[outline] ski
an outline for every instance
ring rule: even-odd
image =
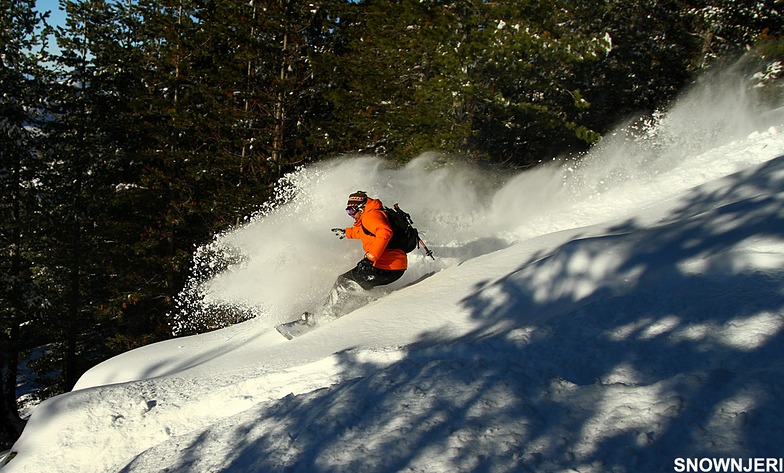
[[[309,323],[309,313],[305,313],[301,318],[288,322],[276,326],[276,330],[289,340],[293,339],[311,331],[317,327],[317,324],[311,319]]]

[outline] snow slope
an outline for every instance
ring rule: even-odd
[[[217,247],[235,249],[245,258],[208,278],[197,278],[182,303],[203,306],[231,304],[257,311],[257,318],[218,331],[171,340],[128,352],[86,372],[74,391],[38,405],[4,472],[226,472],[287,471],[313,472],[596,471],[673,471],[683,458],[783,458],[784,420],[780,405],[784,392],[784,126],[781,115],[750,113],[743,96],[710,82],[688,95],[660,121],[632,137],[619,132],[582,160],[509,176],[426,155],[402,169],[391,169],[375,158],[344,158],[303,170],[291,176],[283,202],[216,240]],[[366,306],[301,338],[287,341],[272,328],[322,298],[336,274],[349,268],[361,254],[357,243],[335,240],[327,229],[347,223],[341,209],[347,194],[360,188],[411,211],[438,260],[413,255],[405,278]],[[204,313],[194,308],[180,315],[183,326]],[[208,258],[204,266],[221,266]]]

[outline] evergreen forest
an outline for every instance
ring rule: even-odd
[[[271,198],[278,178],[302,165],[347,154],[376,154],[401,164],[424,152],[436,151],[490,166],[519,169],[583,152],[620,124],[659,111],[708,69],[734,64],[750,77],[749,89],[769,101],[782,97],[784,3],[775,0],[59,0],[67,22],[52,26],[48,12],[37,9],[35,0],[0,0],[0,338],[0,444],[8,448],[23,428],[17,391],[21,366],[34,375],[31,381],[40,400],[69,390],[85,370],[118,353],[172,336],[167,319],[187,277],[195,248],[254,213]]]

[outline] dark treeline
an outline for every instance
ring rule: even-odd
[[[185,280],[194,248],[259,208],[281,175],[302,164],[353,152],[381,154],[402,162],[429,149],[458,154],[490,164],[523,167],[560,155],[583,151],[621,120],[662,107],[703,70],[752,49],[749,71],[761,71],[758,82],[764,85],[779,78],[774,61],[782,57],[780,0],[363,0],[240,0],[61,0],[68,24],[54,29],[32,0],[0,0],[0,157],[2,268],[0,294],[2,443],[7,446],[21,429],[16,393],[19,362],[29,360],[40,398],[69,390],[86,368],[117,353],[170,336],[166,318]]]

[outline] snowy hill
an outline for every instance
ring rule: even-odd
[[[100,364],[84,375],[74,391],[38,405],[4,472],[344,472],[565,471],[621,472],[689,471],[678,467],[710,465],[699,459],[778,459],[784,455],[784,415],[780,408],[784,384],[784,119],[747,113],[743,96],[721,93],[711,84],[688,95],[661,120],[633,136],[612,136],[581,162],[546,167],[511,177],[426,155],[402,169],[391,169],[375,158],[343,158],[289,175],[284,202],[216,240],[215,246],[241,252],[242,260],[204,281],[197,279],[183,303],[231,304],[259,311],[256,318],[224,329],[147,346]],[[327,229],[346,224],[342,208],[347,194],[360,188],[410,211],[438,259],[413,254],[407,276],[368,305],[299,339],[287,341],[272,328],[323,298],[334,277],[360,257],[358,243],[335,240]],[[202,317],[195,308],[180,320]],[[205,268],[218,264],[206,257]]]

